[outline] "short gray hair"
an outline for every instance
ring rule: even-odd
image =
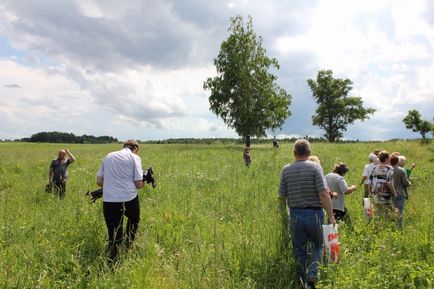
[[[299,139],[295,141],[294,146],[294,154],[297,156],[306,156],[310,155],[311,151],[310,148],[310,144],[308,140],[304,139]]]
[[[398,157],[398,164],[399,166],[403,166],[406,161],[406,157],[401,155],[399,156]]]

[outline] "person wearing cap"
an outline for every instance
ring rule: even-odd
[[[52,186],[61,199],[63,199],[65,195],[66,189],[66,185],[68,178],[68,174],[67,170],[69,165],[73,163],[76,159],[68,149],[63,149],[58,151],[58,158],[52,161],[49,168],[49,179],[48,186],[50,189],[46,191],[51,191]],[[68,155],[68,158],[65,156]]]
[[[347,210],[344,205],[344,195],[349,195],[357,189],[355,185],[348,187],[344,177],[349,170],[348,165],[341,163],[334,166],[333,171],[325,176],[328,185],[330,190],[337,193],[336,197],[332,199],[333,212],[334,216],[337,221],[342,221],[347,214]]]
[[[130,248],[135,237],[140,219],[140,205],[137,190],[143,187],[143,171],[140,157],[138,156],[139,144],[133,140],[128,140],[123,146],[121,150],[109,153],[103,160],[97,175],[97,185],[103,188],[103,212],[108,232],[108,241],[109,261],[114,262],[118,260],[118,254],[120,246],[124,240],[127,249]],[[126,227],[126,233],[124,239],[123,228],[123,221],[125,215],[128,219]]]
[[[322,229],[322,225],[324,222],[324,214],[323,207],[327,213],[329,223],[335,224],[330,196],[329,192],[327,188],[321,166],[317,163],[308,160],[311,153],[310,145],[308,141],[304,139],[298,139],[294,144],[294,151],[295,161],[282,168],[279,189],[279,195],[283,204],[289,208],[290,220],[290,230],[292,234],[292,242],[296,264],[296,272],[304,284],[308,284],[313,287],[317,281],[318,265],[321,260],[323,242]],[[311,261],[309,265],[307,264],[309,243],[312,244],[311,249]]]
[[[368,164],[365,165],[362,177],[360,184],[360,186],[363,185],[364,189],[364,198],[368,198],[369,194],[369,186],[372,180],[371,176],[371,172],[372,172],[376,165],[376,161],[378,158],[374,153],[370,153],[368,157]]]

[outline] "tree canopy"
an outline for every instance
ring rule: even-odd
[[[318,126],[326,131],[324,135],[330,142],[335,142],[343,137],[343,132],[347,130],[347,126],[351,124],[356,120],[362,120],[369,119],[369,115],[374,113],[376,109],[370,108],[364,108],[362,99],[359,97],[352,97],[348,95],[352,88],[352,81],[348,79],[333,78],[333,74],[332,70],[322,70],[318,72],[316,80],[310,79],[307,80],[309,86],[312,91],[313,96],[316,101],[318,106],[315,112],[316,114],[312,116],[312,124]]]
[[[241,16],[231,17],[231,25],[228,31],[231,35],[221,43],[219,55],[214,60],[217,76],[213,78],[208,78],[204,83],[203,88],[212,91],[209,100],[211,111],[222,118],[227,126],[235,129],[238,134],[246,139],[246,146],[250,146],[250,137],[265,137],[267,130],[274,130],[281,127],[283,123],[290,115],[289,107],[291,103],[291,96],[276,84],[277,77],[269,72],[269,68],[279,69],[278,61],[274,58],[267,57],[266,51],[262,46],[262,37],[257,37],[253,29],[252,18],[250,17],[245,25]]]
[[[419,132],[424,140],[425,138],[426,140],[426,134],[433,130],[432,129],[433,123],[432,125],[429,121],[421,119],[421,114],[415,109],[409,111],[406,117],[402,120],[405,125],[407,129],[411,129],[414,132]]]

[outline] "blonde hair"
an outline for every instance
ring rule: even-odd
[[[314,155],[310,156],[309,156],[308,160],[316,163],[321,164],[321,163],[318,157]]]

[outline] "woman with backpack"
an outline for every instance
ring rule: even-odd
[[[394,170],[389,164],[389,153],[386,151],[381,151],[378,156],[380,164],[375,167],[372,172],[373,179],[369,192],[373,192],[374,196],[374,200],[378,208],[379,212],[383,211],[387,213],[389,210],[394,208],[394,202],[396,198],[396,192],[394,187],[393,176]]]

